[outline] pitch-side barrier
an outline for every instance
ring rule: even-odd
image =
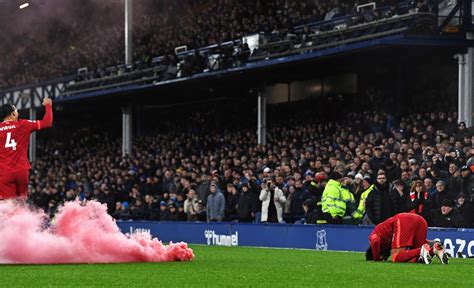
[[[222,246],[241,246],[289,248],[342,251],[365,251],[368,246],[368,237],[374,227],[363,226],[337,225],[259,224],[231,223],[158,222],[149,221],[118,221],[117,223],[123,233],[130,233],[147,231],[164,242],[174,241],[173,242],[183,241],[187,243]],[[474,255],[474,229],[430,228],[428,232],[428,239],[438,239],[443,242],[448,252],[452,255],[468,257]]]

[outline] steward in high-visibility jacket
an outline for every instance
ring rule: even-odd
[[[333,172],[330,178],[331,178],[326,185],[325,189],[324,189],[321,201],[322,207],[322,212],[329,216],[328,219],[328,223],[342,223],[342,219],[345,215],[346,211],[346,206],[345,197],[346,193],[351,193],[343,190],[348,190],[337,180],[341,180],[342,176],[337,172]]]
[[[366,190],[362,192],[359,203],[358,207],[352,214],[353,219],[361,221],[365,214],[365,201],[370,192],[373,190],[374,186],[374,184],[371,184]]]

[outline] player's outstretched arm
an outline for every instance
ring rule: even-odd
[[[38,121],[38,130],[39,130],[52,127],[53,121],[52,102],[52,101],[50,98],[46,97],[43,101],[43,105],[45,106],[45,114],[42,120]]]

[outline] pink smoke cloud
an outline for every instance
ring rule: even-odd
[[[138,233],[130,235],[122,234],[111,216],[107,214],[105,205],[95,202],[87,202],[84,206],[77,202],[67,202],[59,211],[49,227],[45,227],[48,222],[47,216],[41,211],[35,211],[20,202],[8,200],[10,201],[0,201],[0,263],[19,264],[93,263],[145,262],[189,261],[194,258],[193,251],[183,242],[164,245],[157,239],[146,233]]]

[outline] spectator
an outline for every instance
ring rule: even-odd
[[[146,208],[142,199],[141,198],[137,198],[135,201],[135,203],[131,206],[130,211],[130,216],[132,220],[145,220],[149,218],[147,214],[149,213]]]
[[[474,222],[473,224],[474,218],[474,208],[472,204],[466,201],[466,196],[462,193],[460,193],[457,197],[456,199],[455,208],[459,211],[463,218],[465,222],[466,226],[471,228],[474,227]]]
[[[294,189],[294,193],[290,193],[291,198],[290,207],[290,223],[294,223],[296,221],[300,221],[304,218],[305,212],[303,208],[303,203],[309,198],[309,194],[301,182],[301,180],[296,180],[295,183]]]
[[[428,197],[431,197],[436,191],[436,189],[434,185],[433,184],[433,179],[429,178],[425,178],[423,182],[425,189],[428,193]]]
[[[314,199],[310,199],[312,198],[305,200],[302,205],[305,212],[305,224],[317,224],[319,219],[322,218],[322,215],[318,215],[318,211],[315,208],[315,204]]]
[[[170,213],[168,209],[168,205],[165,201],[161,201],[160,203],[159,210],[159,220],[162,221],[166,221],[170,219],[170,217],[169,213]]]
[[[255,216],[256,209],[256,205],[255,200],[249,189],[249,185],[247,184],[243,184],[241,188],[241,191],[237,208],[237,210],[239,218],[238,217],[239,222],[252,222]]]
[[[210,193],[207,199],[206,211],[207,217],[207,221],[210,222],[215,222],[215,221],[219,222],[223,221],[224,217],[225,207],[225,199],[221,192],[219,192],[218,193],[216,184],[212,183],[211,183],[209,188],[210,192]]]
[[[353,212],[352,216],[354,220],[355,223],[361,223],[365,225],[366,225],[370,224],[370,220],[367,215],[366,210],[366,201],[367,197],[372,190],[373,190],[374,186],[372,183],[371,177],[368,175],[363,179],[362,183],[364,191],[361,194],[359,202],[357,209]]]
[[[163,213],[162,216],[164,218],[160,218],[160,221],[178,221],[179,219],[179,213],[177,208],[177,204],[173,203],[170,203],[166,206],[168,207],[167,212],[168,213]]]
[[[363,186],[364,179],[363,175],[361,173],[357,173],[354,178],[353,186],[351,190],[353,192],[356,204],[357,203],[359,203],[362,192],[365,191],[364,184]]]
[[[106,185],[104,188],[104,193],[103,198],[98,202],[105,203],[107,206],[107,210],[109,214],[113,214],[115,212],[116,204],[116,197],[112,192]]]
[[[267,179],[262,186],[261,192],[259,198],[262,202],[261,215],[261,222],[266,223],[283,223],[283,205],[286,201],[285,197],[282,190],[277,187],[271,179]]]
[[[184,212],[187,216],[187,221],[197,221],[198,219],[198,213],[197,213],[199,200],[197,196],[195,191],[192,189],[187,193],[187,198],[184,203]]]
[[[373,149],[374,155],[369,162],[370,168],[373,172],[373,173],[377,173],[380,171],[379,170],[383,169],[386,162],[387,161],[385,157],[383,156],[381,147],[378,146]]]
[[[448,190],[447,192],[445,181],[439,180],[436,184],[436,191],[433,195],[429,200],[431,210],[432,209],[439,210],[444,200],[448,200],[452,202],[454,200],[453,199],[450,194]]]
[[[366,200],[366,210],[368,217],[372,223],[376,225],[393,216],[397,212],[394,202],[395,202],[393,193],[389,193],[389,187],[387,183],[387,177],[383,174],[379,174],[376,179],[376,181],[373,190],[369,194]]]
[[[206,210],[204,205],[201,199],[200,201],[199,199],[196,211],[197,215],[198,221],[203,222],[205,222],[207,219]]]
[[[209,187],[210,183],[207,179],[207,176],[205,175],[198,175],[196,178],[196,191],[198,198],[198,199],[202,201],[204,205],[206,205],[210,190]]]
[[[227,192],[226,209],[225,213],[227,222],[228,221],[234,221],[238,219],[238,215],[237,208],[239,201],[239,197],[240,195],[234,185],[230,183],[231,184],[227,184]]]
[[[396,166],[390,158],[387,158],[385,161],[384,165],[385,169],[385,174],[387,178],[387,182],[390,183],[391,183],[396,180],[401,178],[402,169],[401,171],[400,167]]]
[[[343,178],[341,174],[337,172],[332,172],[329,176],[330,179],[327,184],[323,192],[321,201],[322,207],[322,211],[324,214],[328,223],[333,224],[341,224],[342,220],[346,213],[346,203],[343,197],[343,190],[348,190],[343,187],[342,183]]]
[[[410,201],[407,207],[409,209],[405,212],[409,212],[414,213],[421,215],[425,215],[428,209],[425,209],[425,206],[428,201],[429,197],[428,193],[424,185],[424,181],[418,180],[417,180],[412,183],[412,187],[410,189],[409,199]]]
[[[393,185],[392,191],[390,192],[394,195],[390,196],[394,199],[394,205],[396,213],[396,214],[401,213],[407,212],[411,210],[413,210],[409,208],[416,206],[418,204],[418,200],[414,201],[411,200],[409,195],[404,191],[404,185],[403,181],[400,180],[396,180]]]
[[[433,222],[435,227],[452,227],[457,228],[466,227],[465,221],[462,216],[457,209],[453,208],[454,206],[453,200],[444,199],[441,204],[441,206],[434,214],[434,218]]]
[[[116,205],[116,209],[113,215],[115,219],[122,220],[128,220],[130,219],[129,204],[128,202],[117,202]]]
[[[471,167],[465,166],[464,165],[461,169],[461,175],[460,184],[461,188],[460,192],[464,193],[470,202],[474,202],[474,175],[471,171],[472,168],[473,170],[474,165],[471,165]]]

